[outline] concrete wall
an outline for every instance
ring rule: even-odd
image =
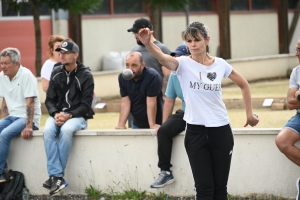
[[[63,194],[84,194],[84,189],[90,185],[108,193],[111,189],[116,192],[131,189],[144,190],[148,192],[162,192],[175,196],[191,196],[194,194],[193,189],[193,181],[191,172],[184,146],[184,133],[174,138],[174,142],[172,156],[173,172],[176,180],[175,183],[162,189],[156,190],[149,188],[150,184],[157,178],[159,171],[157,167],[157,141],[151,134],[150,128],[143,130],[87,130],[77,132],[74,138],[73,145],[66,170],[65,178],[69,185],[63,192]],[[270,194],[285,197],[295,197],[297,193],[295,183],[300,173],[300,169],[286,158],[276,147],[274,140],[280,129],[266,129],[245,128],[241,129],[233,129],[235,142],[228,187],[229,194],[245,196],[253,193],[262,194]],[[19,137],[12,140],[11,148],[8,161],[9,167],[12,169],[21,171],[25,174],[26,184],[29,189],[31,194],[36,195],[46,194],[49,192],[42,187],[42,183],[48,178],[46,167],[46,161],[43,140],[41,131],[36,131],[33,138],[27,141]]]

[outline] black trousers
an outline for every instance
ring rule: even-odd
[[[227,200],[227,185],[234,143],[233,135],[231,127],[229,124],[221,127],[206,127],[204,126],[187,124],[187,127],[185,139],[185,146],[188,156],[195,184],[196,196],[196,200]]]
[[[186,126],[186,122],[183,120],[184,112],[181,110],[177,110],[176,113],[170,116],[167,121],[165,121],[159,129],[157,134],[158,146],[158,156],[159,160],[158,163],[158,167],[162,170],[166,171],[170,171],[171,166],[172,168],[171,161],[171,156],[173,140],[173,137],[184,131]]]

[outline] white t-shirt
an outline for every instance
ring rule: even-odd
[[[203,125],[207,127],[217,127],[229,124],[228,112],[222,99],[222,92],[221,83],[223,78],[228,78],[232,71],[232,66],[227,63],[226,61],[221,58],[215,57],[214,63],[210,66],[206,66],[199,63],[187,56],[183,56],[176,58],[180,62],[176,72],[172,72],[178,75],[186,105],[184,119],[187,123],[197,125]]]
[[[298,67],[293,68],[292,72],[290,76],[290,79],[289,88],[297,88],[299,91],[300,85],[300,66],[296,66]],[[299,112],[300,114],[300,109],[296,109],[298,114]]]
[[[12,116],[22,118],[26,118],[26,98],[30,97],[34,97],[34,114],[33,121],[36,127],[39,127],[40,123],[41,111],[41,107],[38,93],[37,84],[37,80],[30,70],[24,67],[20,66],[19,70],[11,82],[8,76],[4,75],[3,70],[0,74],[0,98],[4,98],[6,102],[8,108],[9,116]]]
[[[44,78],[49,81],[51,76],[51,74],[53,70],[54,64],[58,63],[53,61],[52,62],[49,58],[48,60],[46,60],[41,69],[41,77]]]

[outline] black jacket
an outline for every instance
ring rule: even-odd
[[[59,112],[63,111],[71,114],[75,117],[84,117],[85,119],[89,119],[93,118],[94,112],[91,107],[93,99],[94,84],[94,80],[91,72],[89,68],[84,66],[83,64],[77,61],[77,68],[70,72],[66,71],[63,65],[59,63],[56,64],[52,72],[50,80],[48,89],[46,95],[46,99],[45,104],[48,110],[48,113],[52,116]],[[71,84],[68,88],[68,78]]]

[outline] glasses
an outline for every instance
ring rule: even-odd
[[[295,48],[296,53],[300,53],[300,48]]]

